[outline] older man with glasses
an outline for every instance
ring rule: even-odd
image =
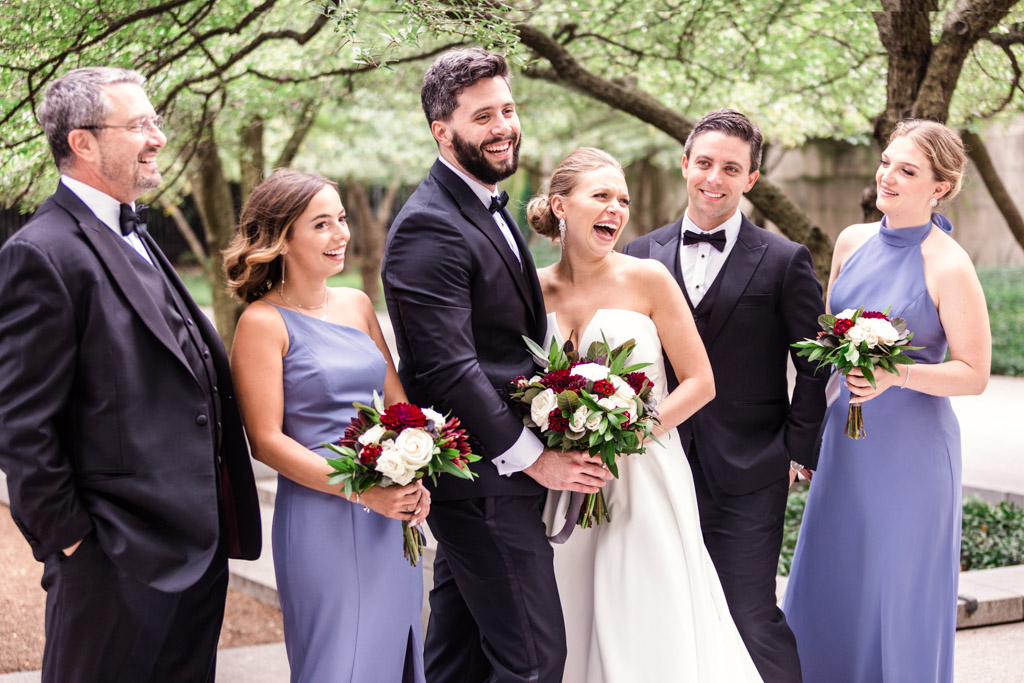
[[[0,251],[0,467],[8,476],[12,516],[44,567],[42,583],[47,593],[43,682],[212,681],[228,581],[227,557],[257,558],[261,542],[259,508],[223,344],[145,228],[145,216],[134,200],[161,183],[156,154],[167,142],[138,73],[122,69],[88,68],[71,71],[49,85],[37,114],[62,177],[56,191]]]

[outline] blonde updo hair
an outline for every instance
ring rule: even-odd
[[[611,167],[623,173],[622,165],[612,156],[600,149],[589,147],[584,147],[571,152],[555,168],[550,178],[541,189],[529,202],[526,209],[528,223],[538,234],[553,240],[560,239],[558,221],[551,208],[550,199],[554,196],[567,197],[574,191],[582,175],[600,168]]]
[[[951,201],[960,191],[967,158],[966,149],[959,135],[945,125],[933,121],[918,119],[906,119],[899,122],[888,140],[889,144],[896,138],[908,136],[914,143],[929,159],[935,181],[949,182],[950,188],[939,201]]]
[[[337,190],[337,184],[318,175],[282,167],[255,187],[242,210],[236,231],[223,255],[228,290],[244,302],[251,303],[261,298],[282,278],[281,250],[291,236],[293,223],[305,211],[313,197],[328,185]]]

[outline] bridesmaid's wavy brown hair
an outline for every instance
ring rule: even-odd
[[[321,176],[285,168],[277,171],[257,185],[243,207],[237,229],[228,246],[222,251],[228,291],[246,303],[258,300],[280,280],[282,273],[281,251],[291,235],[293,223],[306,209],[312,198],[326,186],[338,189],[337,184]]]

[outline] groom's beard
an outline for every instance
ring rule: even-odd
[[[516,173],[518,165],[519,151],[521,143],[521,135],[492,139],[483,143],[478,147],[473,146],[453,131],[452,143],[455,157],[460,166],[470,175],[485,185],[494,185]],[[513,155],[510,159],[497,166],[488,161],[482,147],[514,139]]]

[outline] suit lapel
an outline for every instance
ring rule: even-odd
[[[516,241],[523,259],[522,265],[513,253],[497,225],[493,217],[479,199],[466,184],[464,180],[451,171],[445,164],[438,160],[431,169],[431,173],[437,181],[450,195],[467,221],[482,232],[492,244],[513,279],[520,294],[533,311],[536,303],[525,272],[528,268],[527,263],[533,265],[521,233]],[[503,216],[515,239],[518,228],[507,212],[503,212]]]
[[[760,233],[761,229],[753,225],[744,215],[737,241],[718,276],[720,280],[719,290],[715,299],[713,309],[710,314],[704,337],[705,346],[712,344],[727,319],[728,319],[758,266],[766,250],[766,245]]]
[[[650,249],[650,257],[663,263],[669,270],[677,282],[692,310],[692,303],[687,292],[681,268],[680,246],[682,223],[681,219],[672,225],[670,230],[662,240],[652,238]]]
[[[106,267],[115,283],[131,306],[158,340],[191,371],[190,367],[164,316],[145,289],[129,260],[131,255],[126,253],[119,237],[98,219],[78,197],[61,183],[54,195],[55,201],[73,216],[83,233]]]

